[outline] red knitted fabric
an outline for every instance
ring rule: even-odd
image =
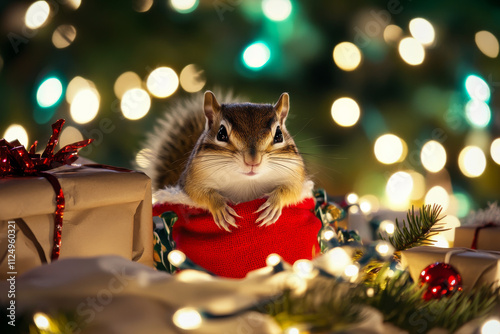
[[[184,205],[164,203],[153,205],[153,215],[158,215],[167,211],[174,211],[179,218],[173,227],[172,234],[173,239],[176,243],[176,249],[180,250],[195,263],[219,276],[235,278],[244,278],[248,272],[266,266],[265,260],[270,253],[278,253],[287,263],[293,263],[299,259],[310,259],[319,252],[319,245],[317,241],[317,235],[321,227],[321,222],[315,215],[313,211],[315,204],[313,198],[308,198],[296,205],[284,208],[281,216],[276,223],[266,227],[260,227],[255,222],[259,214],[254,212],[264,203],[266,199],[258,199],[232,206],[242,218],[236,218],[237,228],[230,226],[231,233],[217,227],[210,213],[205,210],[192,208]]]

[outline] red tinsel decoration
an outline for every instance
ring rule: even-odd
[[[9,142],[4,139],[0,139],[0,177],[15,176],[40,176],[46,178],[50,183],[56,194],[56,206],[54,222],[54,240],[51,258],[53,260],[58,260],[60,253],[62,227],[65,204],[64,194],[57,178],[49,173],[45,173],[45,171],[64,165],[68,165],[74,162],[78,157],[78,149],[85,147],[91,143],[93,139],[86,140],[67,145],[54,154],[54,149],[57,145],[62,128],[65,122],[65,119],[60,119],[52,125],[52,134],[42,155],[36,153],[37,141],[30,147],[29,151],[16,140]]]

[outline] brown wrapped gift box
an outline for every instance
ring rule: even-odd
[[[500,226],[496,226],[492,227],[485,227],[480,229],[478,233],[477,244],[477,249],[488,250],[493,250],[500,251]],[[479,226],[471,225],[466,226],[462,226],[455,229],[455,236],[454,247],[462,247],[471,248],[476,230]]]
[[[152,266],[152,221],[151,180],[141,172],[124,172],[98,168],[66,166],[49,172],[58,177],[65,196],[65,205],[60,258],[91,256],[107,254],[119,255],[131,260]],[[0,180],[0,277],[4,277],[11,271],[7,269],[8,222],[21,217],[37,239],[34,243],[21,229],[22,222],[16,223],[15,254],[15,271],[19,274],[43,263],[35,244],[39,243],[49,263],[51,256],[54,232],[55,193],[49,182],[44,177],[9,177]]]
[[[474,251],[464,248],[442,248],[426,246],[420,246],[402,252],[402,265],[409,268],[410,274],[414,281],[418,282],[421,271],[431,264],[437,262],[444,262],[447,253],[453,250],[449,263],[458,271],[462,278],[462,283],[464,291],[468,291],[474,287],[495,282],[495,286],[499,286],[500,274],[500,252],[488,251]]]

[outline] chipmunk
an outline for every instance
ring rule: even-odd
[[[245,103],[233,102],[219,104],[213,92],[207,91],[204,95],[203,105],[198,105],[192,101],[186,101],[177,107],[175,112],[168,114],[150,137],[148,147],[152,153],[149,168],[144,171],[153,179],[153,189],[176,186],[180,197],[183,191],[195,205],[209,210],[218,227],[230,232],[229,225],[237,227],[235,218],[240,216],[227,204],[250,201],[262,197],[267,197],[267,201],[256,210],[261,213],[256,222],[261,226],[267,226],[276,222],[285,206],[296,204],[303,198],[304,184],[310,182],[307,177],[303,160],[291,136],[286,129],[285,123],[289,110],[289,94],[283,93],[274,105],[268,104]]]

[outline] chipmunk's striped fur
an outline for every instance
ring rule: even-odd
[[[208,91],[204,96],[204,100],[189,100],[180,104],[161,121],[154,134],[147,140],[151,155],[149,168],[145,171],[152,179],[154,189],[161,189],[167,186],[178,186],[195,205],[210,210],[217,225],[229,231],[228,224],[236,227],[235,218],[239,215],[227,204],[248,201],[267,195],[267,201],[257,210],[262,212],[256,222],[262,221],[261,225],[273,224],[279,218],[283,207],[299,202],[303,197],[304,185],[307,179],[303,162],[292,138],[286,130],[285,123],[289,108],[289,96],[284,92],[276,104],[238,103],[231,99],[228,103],[219,104],[212,92]]]

